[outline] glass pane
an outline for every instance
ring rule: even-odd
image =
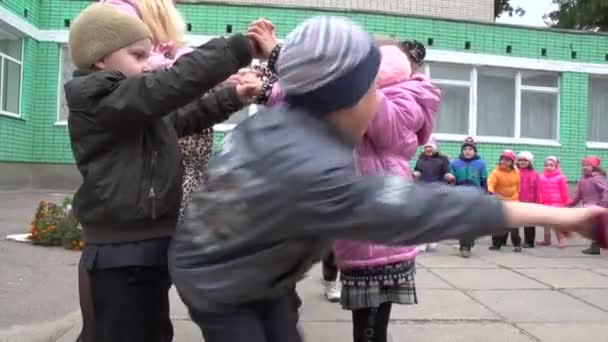
[[[430,66],[430,75],[431,79],[442,79],[451,80],[470,81],[470,75],[471,67],[462,65],[455,64],[437,63],[431,63]]]
[[[595,78],[591,78],[590,82],[589,99],[589,141],[598,142],[608,142],[608,79]]]
[[[477,134],[481,136],[514,137],[515,113],[515,80],[516,74],[514,70],[506,69],[478,68],[478,75],[477,104]]]
[[[558,98],[557,94],[522,91],[521,126],[521,137],[526,138],[557,140]]]
[[[558,87],[558,82],[559,78],[558,74],[542,72],[530,71],[522,72],[522,85],[531,86],[553,87],[556,88]]]
[[[61,47],[61,55],[60,68],[61,68],[59,84],[60,84],[59,91],[59,106],[58,121],[67,121],[69,111],[65,97],[64,84],[72,79],[75,68],[72,62],[70,53],[66,44]]]
[[[435,132],[441,133],[460,134],[468,134],[469,120],[469,95],[470,91],[469,87],[463,87],[444,85],[439,84],[438,86],[442,92],[442,98],[440,110],[437,116],[437,121],[435,127]]]
[[[7,59],[4,59],[3,68],[3,82],[2,105],[2,110],[10,113],[19,114],[21,79],[21,65]]]
[[[229,119],[222,123],[231,124],[237,124],[243,121],[249,117],[249,108],[251,107],[246,107],[241,110],[231,115]]]

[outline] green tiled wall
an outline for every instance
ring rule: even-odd
[[[38,26],[40,17],[41,7],[41,0],[3,0],[0,2],[0,6],[3,6],[19,17],[24,19],[33,25]]]
[[[426,42],[432,37],[434,45],[430,48],[446,50],[555,60],[604,63],[608,69],[608,35],[586,34],[444,20],[439,19],[345,12],[322,12],[316,10],[200,4],[180,4],[179,8],[192,28],[191,34],[217,35],[226,34],[227,25],[231,25],[234,32],[244,31],[251,21],[260,17],[270,18],[277,26],[279,35],[283,37],[301,21],[314,15],[331,13],[349,16],[375,33],[405,38],[414,38]],[[65,127],[54,125],[57,113],[57,89],[59,61],[59,44],[28,40],[26,46],[26,60],[23,101],[23,119],[13,119],[0,116],[0,160],[58,163],[72,163],[72,159]],[[608,161],[608,150],[587,151],[585,144],[587,137],[587,118],[588,74],[564,73],[561,78],[560,108],[560,141],[563,147],[549,147],[493,144],[481,144],[478,149],[490,166],[494,165],[501,151],[507,148],[519,151],[526,149],[534,152],[539,166],[547,155],[553,154],[561,157],[563,170],[572,179],[578,177],[582,155],[591,153],[598,154]],[[74,18],[91,1],[65,0],[3,0],[0,4],[20,16],[28,9],[28,20],[41,29],[66,29],[65,22]],[[453,157],[458,155],[460,143],[445,142],[441,145],[444,152]],[[215,135],[215,151],[221,148],[222,132]],[[465,42],[470,42],[470,50],[465,50]],[[541,49],[546,49],[546,56],[541,56]],[[511,46],[511,53],[506,52],[507,45]],[[576,59],[572,58],[572,51],[576,51]]]

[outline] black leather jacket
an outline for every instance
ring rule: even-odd
[[[84,229],[86,242],[93,243],[128,242],[172,235],[175,229],[182,192],[182,164],[177,138],[198,132],[226,119],[228,115],[242,106],[234,88],[223,89],[203,98],[203,94],[251,61],[251,50],[247,37],[236,35],[228,39],[220,38],[212,40],[182,57],[171,68],[128,79],[119,71],[76,71],[74,79],[64,85],[69,109],[68,127],[72,148],[77,166],[84,180],[74,197],[74,210]]]

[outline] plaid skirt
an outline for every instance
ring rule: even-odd
[[[375,267],[345,270],[341,270],[340,279],[342,285],[341,300],[340,300],[342,308],[346,310],[353,310],[378,307],[383,303],[387,302],[401,304],[418,304],[415,282],[415,261],[407,261],[398,263]]]

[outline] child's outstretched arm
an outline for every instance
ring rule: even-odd
[[[330,239],[372,240],[381,242],[410,245],[441,240],[468,237],[474,237],[505,232],[503,227],[529,225],[565,226],[591,222],[594,216],[598,216],[598,210],[557,208],[518,202],[503,202],[492,196],[487,196],[482,192],[469,187],[452,187],[434,184],[421,186],[409,182],[403,178],[397,177],[369,176],[349,179],[342,176],[325,173],[323,178],[312,181],[301,189],[299,198],[295,199],[295,205],[292,219],[309,234]],[[293,230],[283,234],[294,234]]]
[[[399,144],[408,134],[416,134],[419,145],[425,143],[430,137],[435,120],[435,116],[439,109],[441,92],[438,88],[434,86],[426,76],[417,74],[405,81],[389,86],[377,91],[378,104],[378,112],[370,124],[366,133],[379,148],[400,148]]]
[[[577,188],[575,193],[575,197],[569,202],[568,201],[567,206],[573,207],[577,205],[580,201],[582,197],[581,193],[580,182],[580,180],[578,184],[577,183]]]
[[[244,105],[238,95],[235,87],[228,87],[217,90],[206,95],[171,113],[168,118],[173,124],[176,130],[178,137],[182,137],[201,132],[202,130],[213,127],[215,124],[223,122],[228,119],[230,115],[242,109]]]
[[[147,121],[160,118],[188,104],[251,62],[251,46],[249,41],[245,36],[238,34],[227,39],[221,38],[216,38],[186,54],[176,61],[172,67],[165,70],[160,70],[140,77],[126,78],[119,72],[111,71],[99,72],[99,77],[106,77],[102,81],[112,82],[116,85],[110,92],[103,94],[92,94],[101,98],[94,107],[87,110],[102,127],[113,128],[111,127],[139,126]],[[78,103],[74,103],[69,107],[78,111]],[[83,86],[73,82],[72,86]],[[206,113],[200,112],[202,117]]]

